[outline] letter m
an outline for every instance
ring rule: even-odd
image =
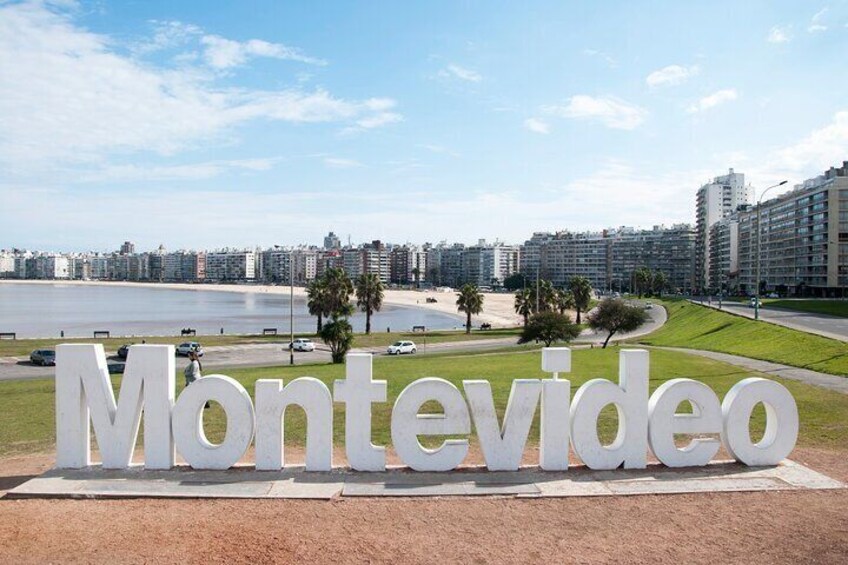
[[[92,422],[104,469],[123,469],[130,465],[138,434],[142,408],[144,413],[145,466],[150,469],[169,469],[175,464],[175,451],[171,425],[171,414],[175,393],[175,366],[173,345],[132,345],[123,376],[118,403],[114,396],[103,346],[91,344],[67,344],[57,346],[55,390],[57,459],[56,468],[81,468],[91,465],[90,421]]]

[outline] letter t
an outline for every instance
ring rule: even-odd
[[[347,354],[346,359],[346,379],[334,381],[334,400],[345,403],[345,431],[346,453],[350,467],[358,471],[385,471],[385,446],[376,446],[371,443],[371,404],[375,402],[387,402],[387,381],[372,381],[372,354]]]

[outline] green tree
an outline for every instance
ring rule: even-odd
[[[533,300],[533,292],[529,289],[525,289],[519,290],[515,293],[515,300],[514,304],[515,312],[523,317],[523,323],[526,328],[528,323],[529,317],[533,312],[535,306]]]
[[[411,271],[412,275],[413,275],[416,287],[416,288],[420,288],[420,279],[421,271],[418,267],[414,267]]]
[[[538,310],[542,312],[551,310],[554,308],[556,296],[556,290],[550,280],[543,279],[538,281],[538,285],[534,285],[534,292],[538,292],[539,295],[538,300]]]
[[[570,316],[553,311],[547,311],[534,314],[522,332],[518,343],[526,343],[538,340],[544,342],[547,347],[557,341],[569,342],[577,337],[580,333],[580,327],[576,324],[572,323]]]
[[[569,290],[559,289],[555,291],[553,303],[556,311],[563,315],[567,310],[575,309],[575,303],[573,294]]]
[[[334,316],[331,321],[326,324],[320,332],[320,336],[324,343],[330,347],[332,363],[343,363],[346,355],[352,346],[354,339],[354,335],[352,327],[348,320],[344,317]]]
[[[484,297],[476,285],[468,283],[464,285],[460,288],[456,303],[458,311],[465,313],[467,317],[466,322],[466,333],[470,335],[471,329],[471,315],[480,314],[483,310]]]
[[[350,315],[350,298],[354,291],[352,282],[342,268],[330,268],[325,271],[323,277],[326,290],[325,302],[327,315],[334,317]]]
[[[440,268],[434,265],[428,269],[428,279],[431,284],[435,286],[441,286]]]
[[[609,332],[602,346],[606,348],[609,341],[615,333],[634,331],[646,322],[647,316],[644,310],[640,307],[629,305],[620,299],[609,298],[602,301],[598,306],[587,318],[590,327],[596,331]]]
[[[355,291],[357,307],[366,314],[366,334],[371,334],[371,317],[374,312],[380,311],[383,302],[384,294],[384,287],[382,282],[376,274],[363,274],[357,279]]]
[[[504,279],[503,284],[504,288],[508,290],[513,291],[524,288],[528,281],[524,274],[520,273],[514,273]]]
[[[568,286],[574,300],[574,306],[576,313],[576,323],[581,324],[581,313],[586,312],[591,302],[593,290],[590,282],[586,277],[580,276],[575,276],[570,279]]]
[[[318,327],[316,331],[320,334],[323,324],[324,316],[329,316],[329,312],[327,309],[327,289],[326,282],[323,277],[314,280],[307,285],[306,290],[306,306],[309,310],[309,314],[318,317]]]
[[[653,277],[651,270],[646,267],[640,267],[634,271],[632,275],[636,292],[640,298],[651,288]]]
[[[653,293],[661,297],[663,293],[668,286],[668,278],[666,274],[662,271],[656,270],[653,275],[652,287]]]

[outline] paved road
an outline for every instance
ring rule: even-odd
[[[208,374],[221,367],[253,367],[286,365],[289,361],[289,353],[285,346],[288,341],[274,343],[261,343],[206,347],[202,361],[204,373]],[[516,345],[517,339],[513,337],[449,342],[427,343],[423,335],[416,342],[419,354],[483,351],[508,347]],[[0,381],[32,379],[50,377],[55,374],[55,368],[34,366],[29,363],[28,358],[11,359],[6,357],[0,361]],[[648,334],[664,324],[666,320],[666,311],[660,305],[648,310],[650,321],[634,332],[615,335],[611,343],[617,342]],[[329,363],[331,359],[329,349],[320,343],[314,352],[295,352],[295,364]],[[589,330],[585,330],[575,342],[577,344],[601,344],[605,338],[605,334],[597,334]],[[354,351],[370,352],[376,355],[384,355],[388,342],[384,346],[365,348],[354,348]],[[188,362],[181,356],[177,361],[179,371]],[[121,362],[116,357],[111,356],[109,362]]]
[[[760,310],[760,319],[769,322],[790,328],[843,341],[848,341],[848,318],[839,317],[813,313],[801,312],[764,306]],[[754,319],[754,309],[745,304],[724,301],[721,306],[723,310]],[[718,308],[718,302],[714,299],[711,304],[697,300],[692,301],[714,308]]]

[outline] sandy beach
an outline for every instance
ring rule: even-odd
[[[173,290],[279,294],[288,295],[291,287],[283,286],[252,284],[209,284],[159,283],[115,281],[47,280],[20,280],[8,279],[0,280],[0,284],[56,284],[69,285],[114,286],[171,289]],[[383,303],[390,305],[428,309],[432,311],[457,315],[456,304],[456,293],[430,290],[406,290],[386,289]],[[484,293],[483,313],[472,317],[472,324],[490,323],[493,327],[513,327],[521,324],[521,317],[514,312],[514,295],[510,293]],[[293,290],[296,297],[306,297],[306,288],[296,286]],[[426,302],[428,297],[437,299],[435,303]]]

